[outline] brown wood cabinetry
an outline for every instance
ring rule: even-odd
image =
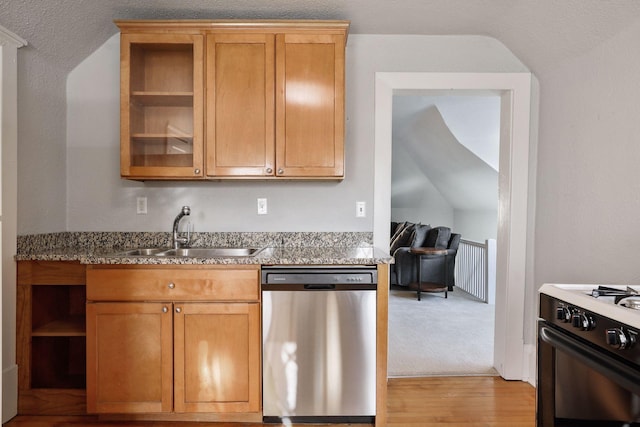
[[[206,169],[207,176],[267,176],[274,175],[275,161],[275,43],[273,34],[209,34],[206,39],[207,47],[206,99],[207,117],[207,132],[206,136],[207,158]]]
[[[121,175],[142,178],[161,178],[165,177],[182,178],[202,177],[203,110],[202,105],[203,81],[203,36],[191,34],[123,34],[121,38]]]
[[[345,58],[344,53],[345,35],[315,35],[291,33],[276,35],[276,175],[284,177],[344,177],[344,84]]]
[[[121,176],[134,179],[209,179],[235,178],[340,179],[344,177],[344,146],[345,50],[348,21],[116,21],[122,32],[121,53]]]
[[[175,303],[174,308],[174,347],[175,351],[174,396],[174,411],[179,412],[201,412],[222,413],[233,412],[252,413],[261,412],[260,325],[259,303]]]
[[[85,383],[85,266],[76,262],[20,261],[17,265],[17,361],[19,369],[18,414],[54,415],[86,414]]]
[[[179,266],[89,266],[87,271],[87,408],[90,413],[113,414],[167,414],[166,419],[189,419],[190,413],[210,414],[209,420],[232,421],[257,421],[261,419],[259,266],[207,267]]]

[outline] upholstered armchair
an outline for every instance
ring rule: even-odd
[[[406,286],[418,280],[418,257],[408,251],[413,247],[432,247],[446,250],[446,254],[422,256],[422,282],[446,283],[448,290],[452,291],[455,284],[454,272],[455,268],[455,259],[461,236],[460,234],[452,233],[449,227],[437,227],[431,228],[427,225],[413,224],[414,232],[408,233],[411,237],[403,241],[391,241],[391,254],[396,259],[392,265],[390,278],[391,284]]]

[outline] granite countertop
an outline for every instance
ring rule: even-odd
[[[68,236],[50,235],[27,238],[19,242],[16,260],[65,261],[78,261],[84,264],[198,265],[209,264],[218,264],[301,265],[305,264],[314,265],[347,264],[353,265],[374,264],[388,264],[393,262],[393,258],[385,251],[374,247],[357,233],[352,233],[346,238],[340,233],[272,233],[267,236],[263,233],[256,236],[254,232],[248,239],[246,235],[236,236],[201,236],[195,247],[257,247],[263,249],[253,256],[203,258],[199,257],[167,256],[128,256],[120,254],[134,247],[167,247],[166,243],[154,236],[153,244],[149,244],[149,236],[136,240],[131,240],[131,236],[127,234],[127,245],[122,245],[122,236],[117,233],[63,233]],[[310,246],[300,245],[301,241],[316,245]],[[273,245],[274,241],[283,246]]]

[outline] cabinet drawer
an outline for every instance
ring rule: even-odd
[[[232,269],[154,268],[116,268],[89,266],[87,270],[87,299],[93,301],[259,301],[259,274],[258,267],[236,268]]]

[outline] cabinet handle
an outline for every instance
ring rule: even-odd
[[[175,288],[175,284],[172,282],[171,281],[168,285],[169,290],[170,289],[174,289]]]
[[[284,172],[285,171],[281,168],[279,168],[277,172],[279,173],[277,174],[283,174]]]
[[[164,306],[163,305],[162,311],[163,313],[167,313],[168,311],[168,307]]]
[[[271,174],[273,171],[273,169],[271,168],[267,168],[266,171],[267,174]]]
[[[198,175],[199,173],[200,175],[200,169],[197,168],[194,170],[194,174]]]
[[[178,307],[175,309],[176,313],[181,313],[181,311],[182,311],[180,307]]]

